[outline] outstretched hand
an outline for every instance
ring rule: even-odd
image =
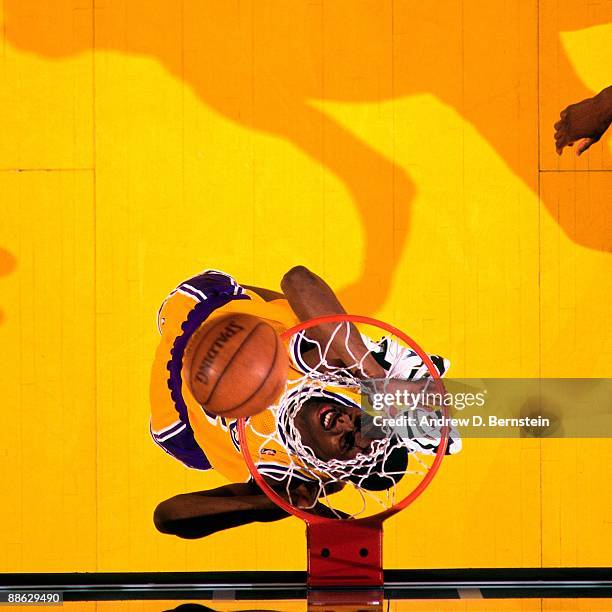
[[[560,114],[560,120],[554,125],[555,131],[556,154],[561,155],[564,147],[576,145],[576,154],[580,155],[600,139],[608,128],[612,119],[612,86],[593,97],[568,106]]]

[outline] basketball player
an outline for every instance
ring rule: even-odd
[[[612,85],[603,90],[595,96],[570,105],[560,112],[560,120],[554,125],[556,148],[557,154],[561,155],[565,145],[570,147],[577,142],[576,153],[579,156],[593,144],[599,141],[612,122]]]
[[[246,313],[262,318],[280,333],[299,322],[323,315],[345,312],[332,290],[322,279],[301,265],[290,270],[281,280],[282,293],[237,283],[230,275],[211,269],[180,284],[164,301],[158,314],[158,326],[161,337],[153,365],[150,388],[152,411],[150,429],[153,439],[161,448],[188,467],[201,470],[216,469],[232,483],[212,490],[178,495],[159,504],[154,513],[154,523],[159,531],[185,538],[200,538],[220,530],[253,522],[277,520],[286,516],[253,482],[240,452],[235,421],[211,414],[196,402],[184,385],[180,391],[172,384],[180,375],[180,364],[175,363],[173,347],[178,339],[194,332],[190,327],[190,314],[196,313],[207,322],[226,313]],[[295,425],[302,439],[322,461],[354,459],[360,452],[366,454],[372,441],[362,427],[363,413],[358,403],[346,395],[323,392],[304,403],[295,419]],[[336,337],[330,342],[329,363],[341,366],[362,358],[363,372],[368,378],[384,378],[391,363],[403,359],[412,379],[427,377],[427,368],[412,351],[389,345],[375,352],[367,347],[358,332],[346,338]],[[301,376],[317,364],[313,342],[328,343],[336,324],[319,325],[309,331],[309,338],[298,338],[289,347],[292,369]],[[262,455],[257,469],[280,494],[287,495],[286,481],[289,461],[286,449],[269,442]],[[318,490],[307,475],[292,471],[289,489],[292,503],[323,515],[333,516],[328,507],[317,501]],[[250,418],[262,430],[278,427],[270,410],[264,411]],[[449,363],[440,357],[431,356],[441,376],[445,373]],[[325,490],[328,495],[342,487],[336,486]],[[377,482],[372,482],[372,488],[381,488]]]

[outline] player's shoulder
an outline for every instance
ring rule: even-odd
[[[230,275],[219,270],[208,269],[179,283],[164,299],[158,311],[157,320],[158,330],[161,334],[165,326],[170,322],[173,333],[177,331],[176,327],[185,320],[190,311],[198,304],[208,302],[210,306],[210,314],[217,310],[220,304],[226,303],[236,300],[249,300],[251,295]]]
[[[163,302],[158,312],[158,329],[161,333],[167,322],[174,322],[173,332],[177,331],[177,325],[183,322],[191,310],[198,304],[202,304],[201,308],[211,307],[207,319],[231,313],[241,313],[250,314],[266,320],[272,324],[279,333],[298,322],[287,300],[281,299],[266,301],[254,291],[243,286],[232,276],[222,271],[209,269],[182,282],[173,289]]]

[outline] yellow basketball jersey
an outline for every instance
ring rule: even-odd
[[[196,401],[183,380],[182,356],[189,337],[202,323],[229,313],[246,313],[264,319],[280,333],[297,324],[298,320],[286,300],[282,299],[267,302],[255,293],[239,285],[230,275],[214,270],[207,271],[179,285],[163,303],[157,316],[161,340],[156,353],[151,376],[151,433],[156,443],[187,466],[202,470],[214,468],[233,482],[246,481],[251,477],[240,451],[236,420],[213,415]],[[303,480],[327,480],[328,476],[303,469],[303,464],[297,456],[289,456],[284,444],[288,437],[270,408],[250,418],[246,430],[248,447],[260,473],[272,480],[283,481],[288,475]],[[410,379],[426,375],[427,367],[416,353],[387,338],[376,342],[362,335],[364,341],[372,353],[397,370],[397,375]],[[284,398],[317,397],[356,408],[361,407],[359,390],[341,387],[308,385],[302,388],[298,385]],[[301,357],[313,345],[304,332],[298,332],[286,345],[290,358],[289,379],[295,381],[312,371]],[[441,376],[446,371],[449,362],[438,356],[431,356]]]
[[[239,448],[236,420],[210,414],[193,397],[186,384],[182,384],[181,393],[188,418],[188,424],[181,421],[179,408],[169,389],[169,373],[168,366],[176,339],[184,333],[183,326],[196,305],[214,298],[220,291],[229,301],[212,310],[205,320],[209,321],[228,313],[246,313],[262,318],[272,325],[280,333],[299,322],[286,300],[282,299],[266,302],[257,294],[241,287],[229,276],[217,271],[206,271],[201,275],[183,283],[166,298],[158,314],[158,326],[161,336],[153,364],[150,387],[152,413],[151,420],[151,432],[156,442],[171,454],[180,459],[181,450],[172,449],[168,444],[191,429],[197,445],[201,448],[211,466],[233,482],[247,481],[250,475]],[[270,441],[261,449],[263,438],[253,433],[253,429],[261,434],[274,433],[276,426],[275,418],[268,409],[251,418],[247,432],[249,447],[252,456],[258,456],[258,470],[270,478],[282,479],[290,459],[280,444]],[[302,376],[297,370],[291,368],[291,377]]]

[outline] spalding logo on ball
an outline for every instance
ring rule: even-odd
[[[190,338],[185,351],[184,363],[185,379],[194,398],[208,411],[221,416],[232,418],[252,416],[274,404],[285,387],[288,371],[288,359],[286,350],[279,336],[271,325],[259,318],[248,314],[229,314],[204,323]]]

